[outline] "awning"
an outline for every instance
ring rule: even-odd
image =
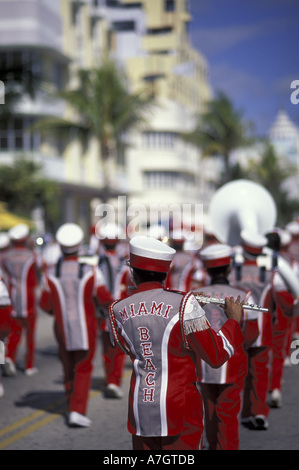
[[[34,228],[34,224],[31,220],[26,218],[20,217],[6,210],[5,205],[5,203],[1,202],[0,203],[0,230],[4,231],[8,230],[18,224],[24,223],[28,225],[30,228]]]

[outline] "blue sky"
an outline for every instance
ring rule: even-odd
[[[230,97],[235,107],[244,112],[244,117],[254,123],[257,135],[266,135],[280,107],[287,112],[294,123],[299,127],[299,105],[292,104],[290,98],[292,91],[290,87],[293,80],[299,80],[299,0],[190,0],[192,19],[190,26],[190,37],[193,47],[202,52],[209,65],[210,81],[214,91],[222,90]]]

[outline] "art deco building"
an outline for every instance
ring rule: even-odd
[[[201,170],[199,151],[182,141],[179,133],[193,129],[195,115],[203,110],[206,102],[211,96],[206,62],[203,56],[191,46],[188,34],[188,25],[191,19],[187,0],[50,0],[0,0],[0,57],[2,62],[15,60],[30,61],[34,69],[43,71],[52,81],[53,90],[76,87],[76,71],[80,68],[89,69],[100,64],[107,51],[124,70],[128,78],[128,85],[131,91],[136,91],[148,86],[158,105],[150,116],[148,128],[142,132],[132,132],[125,137],[128,145],[125,155],[116,155],[111,165],[111,179],[116,201],[118,194],[127,195],[129,204],[138,203],[148,207],[152,204],[184,204],[207,203],[203,191],[204,176]],[[20,103],[17,116],[0,131],[0,149],[2,162],[10,161],[17,153],[23,153],[42,162],[46,174],[60,183],[63,190],[64,220],[75,220],[86,228],[93,218],[95,205],[101,202],[104,181],[98,149],[95,142],[90,141],[84,151],[77,140],[63,141],[54,135],[42,135],[28,131],[30,124],[40,117],[48,115],[62,116],[66,112],[64,103],[50,98],[45,91],[39,90],[34,100],[27,100]]]

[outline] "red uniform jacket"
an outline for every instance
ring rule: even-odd
[[[112,301],[111,295],[106,286],[103,275],[97,267],[85,265],[79,265],[78,260],[76,256],[70,256],[64,259],[60,267],[61,272],[59,276],[50,274],[44,275],[42,291],[39,304],[42,309],[55,316],[55,320],[62,335],[67,350],[89,350],[88,334],[89,328],[97,329],[96,306],[96,302],[107,308]]]
[[[133,367],[129,397],[128,428],[130,433],[141,436],[157,436],[178,435],[183,429],[186,414],[195,407],[201,407],[201,398],[196,386],[195,365],[203,359],[213,367],[220,367],[244,341],[238,322],[229,319],[218,333],[211,328],[201,308],[192,293],[186,295],[176,292],[163,289],[161,284],[149,282],[140,285],[132,296],[114,303],[110,308],[109,316],[111,329],[114,339],[132,359]]]
[[[21,245],[10,248],[3,256],[3,267],[7,274],[9,285],[9,289],[12,305],[12,316],[20,318],[25,318],[36,313],[36,294],[35,290],[38,284],[36,258],[35,253],[25,246]]]

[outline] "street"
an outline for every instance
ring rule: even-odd
[[[130,373],[130,363],[126,368],[123,386],[124,399],[106,399],[103,395],[103,372],[101,356],[100,341],[96,358],[89,403],[88,416],[92,421],[91,428],[69,428],[65,421],[66,404],[63,387],[61,368],[52,329],[53,319],[41,311],[38,318],[36,363],[39,373],[29,378],[22,372],[23,360],[23,341],[19,350],[18,373],[16,377],[2,377],[6,395],[0,399],[0,450],[115,450],[126,451],[131,450],[131,437],[126,428],[127,412],[127,395]],[[299,410],[298,401],[299,379],[299,365],[293,365],[285,368],[285,380],[283,390],[283,408],[271,410],[269,418],[269,429],[265,431],[252,431],[242,427],[240,431],[240,450],[299,450]]]

